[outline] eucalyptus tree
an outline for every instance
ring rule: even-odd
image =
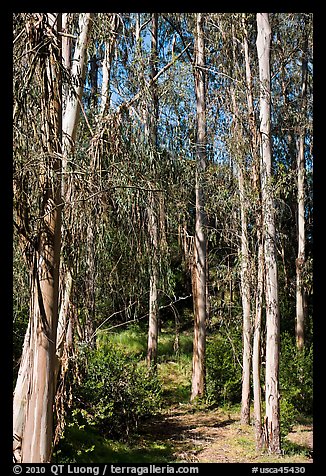
[[[63,13],[63,35],[62,64],[67,78],[63,85],[62,153],[63,157],[62,162],[62,194],[65,205],[64,209],[66,229],[63,230],[63,236],[66,238],[72,225],[73,216],[72,215],[73,202],[75,197],[75,185],[71,171],[76,145],[78,126],[81,112],[87,61],[87,51],[92,23],[92,13],[81,13],[78,17],[77,37],[74,48],[72,44],[72,35],[71,31],[75,17],[71,14]],[[68,312],[70,297],[72,290],[73,271],[71,262],[66,263],[62,262],[61,292],[63,297],[59,317],[59,331],[58,342],[60,345],[57,352],[60,359],[62,354],[65,331],[69,325]],[[64,246],[69,247],[70,245],[67,239],[64,239]]]
[[[250,51],[250,45],[248,27],[251,24],[245,14],[242,14],[242,33],[245,64],[247,111],[249,127],[250,141],[250,149],[252,157],[252,175],[253,193],[258,204],[255,215],[257,243],[256,276],[254,299],[253,308],[254,306],[253,331],[252,355],[253,396],[254,402],[254,421],[255,427],[256,449],[260,450],[263,445],[262,416],[261,387],[261,364],[260,360],[261,350],[261,338],[262,320],[264,273],[264,254],[262,230],[261,194],[260,175],[259,134],[257,124],[257,120],[254,107],[254,97]]]
[[[52,136],[56,137],[60,144],[51,145],[59,150],[52,152],[60,161],[60,170],[56,174],[56,187],[60,181],[60,227],[61,225],[61,208],[64,201],[68,208],[72,199],[72,182],[67,179],[68,173],[68,163],[75,147],[76,135],[83,85],[82,75],[85,68],[85,56],[90,19],[90,14],[81,14],[79,19],[80,35],[74,50],[74,62],[71,61],[72,49],[70,43],[72,35],[69,31],[68,14],[58,14],[36,15],[34,19],[28,20],[27,25],[31,31],[31,41],[36,41],[36,47],[40,56],[38,68],[47,70],[48,78],[44,75],[40,79],[37,74],[32,75],[34,67],[30,67],[30,79],[39,80],[41,85],[42,99],[45,103],[40,104],[44,125],[38,125],[35,119],[33,139],[37,146],[38,142],[35,138],[37,133],[37,126],[41,130],[40,135],[44,143],[52,141]],[[56,347],[56,358],[51,360],[54,368],[50,387],[52,395],[43,394],[49,401],[48,405],[52,408],[52,402],[56,389],[57,378],[66,338],[66,330],[71,327],[68,321],[68,310],[72,285],[72,277],[70,265],[60,260],[60,275],[55,304],[52,311],[58,314],[54,320],[56,336],[52,341]],[[30,340],[34,337],[31,333],[32,320],[30,319],[25,338],[20,368],[14,395],[14,452],[17,459],[26,458],[20,454],[21,443],[24,439],[26,430],[42,433],[36,422],[33,430],[26,423],[30,419],[25,401],[29,400],[27,381],[29,373],[31,347]],[[42,443],[45,453],[37,455],[38,447],[28,449],[29,458],[48,458],[52,440],[51,434],[52,430],[49,425],[46,444]],[[48,108],[52,111],[51,122],[46,122],[46,116]],[[33,89],[29,86],[26,98],[33,97]],[[23,202],[26,208],[25,215],[30,213],[30,204]],[[17,112],[22,105],[17,96],[16,103]],[[44,214],[44,220],[51,216],[52,210]],[[53,43],[54,31],[58,37],[57,44]],[[42,65],[42,60],[49,62],[52,70],[46,65]],[[54,120],[54,103],[55,101],[57,118]],[[40,418],[51,418],[45,413]],[[43,177],[45,165],[39,175]],[[37,54],[30,62],[37,61]],[[58,279],[55,272],[52,279]],[[38,312],[32,301],[31,306]],[[49,91],[55,86],[51,96]],[[40,310],[44,308],[40,300]],[[75,86],[70,86],[73,79]],[[49,51],[46,49],[50,41]],[[65,228],[63,228],[63,236],[65,236]],[[61,230],[59,234],[61,241]],[[17,46],[22,47],[18,42]],[[45,181],[44,186],[48,187]]]
[[[302,349],[304,344],[304,325],[309,328],[308,311],[308,289],[306,279],[309,275],[310,247],[310,232],[309,225],[311,189],[308,178],[312,169],[312,156],[311,152],[312,140],[311,126],[312,118],[311,106],[312,88],[311,78],[312,58],[311,47],[312,33],[311,14],[305,13],[283,15],[277,14],[272,16],[275,27],[275,48],[272,58],[275,72],[273,76],[275,101],[274,112],[273,145],[276,159],[275,170],[279,184],[278,196],[279,226],[279,245],[283,271],[281,278],[284,282],[285,295],[283,299],[288,302],[284,312],[286,320],[285,328],[290,330],[293,325],[293,308],[295,308],[295,332],[298,349]]]
[[[201,13],[196,13],[195,40],[195,58],[194,71],[196,102],[196,156],[197,162],[195,191],[196,203],[196,207],[193,266],[193,273],[192,280],[194,307],[194,338],[193,355],[191,400],[203,396],[205,391],[205,364],[206,330],[207,304],[206,293],[207,261],[207,240],[205,234],[205,230],[206,220],[204,207],[205,203],[203,183],[206,166],[206,105],[205,82],[206,84],[205,61],[204,18]]]
[[[218,43],[220,51],[218,57],[210,62],[210,70],[215,75],[214,84],[218,89],[221,82],[226,91],[223,95],[216,91],[220,112],[220,127],[222,131],[219,136],[221,142],[219,148],[226,151],[230,158],[230,173],[233,178],[233,183],[238,183],[233,192],[232,203],[232,226],[231,235],[227,238],[239,259],[232,266],[232,271],[239,281],[242,317],[242,340],[243,344],[242,361],[242,400],[241,421],[248,425],[250,421],[251,364],[252,316],[252,305],[253,273],[255,254],[250,233],[253,228],[253,209],[255,205],[251,184],[252,170],[256,167],[252,151],[250,137],[252,128],[247,127],[248,120],[247,87],[245,72],[244,50],[245,44],[242,37],[241,14],[226,15],[212,15],[210,22],[213,32],[210,43],[211,49]],[[228,125],[224,132],[221,126],[223,122]],[[224,233],[228,234],[226,225]],[[221,212],[215,211],[218,217]]]
[[[295,332],[298,350],[304,349],[304,327],[306,311],[306,294],[303,277],[306,258],[305,245],[306,247],[305,202],[305,146],[306,124],[307,99],[308,53],[308,42],[309,26],[308,21],[304,21],[304,38],[302,48],[301,70],[302,68],[300,99],[300,106],[302,117],[298,125],[297,155],[297,226],[298,246],[296,264],[296,321]]]
[[[259,64],[260,96],[260,114],[261,172],[263,219],[264,247],[266,294],[266,359],[265,392],[266,415],[265,420],[265,433],[268,449],[271,453],[280,453],[281,449],[280,434],[279,377],[280,329],[279,303],[278,292],[278,278],[275,240],[276,242],[274,195],[272,181],[271,125],[271,119],[270,50],[272,34],[269,21],[269,15],[265,13],[257,13],[257,52]]]
[[[116,50],[117,41],[120,27],[121,27],[121,21],[118,14],[114,13],[115,14],[110,15],[108,21],[108,28],[104,37],[104,54],[102,62],[102,80],[101,85],[100,108],[100,112],[103,116],[108,110],[110,105],[110,83],[112,75],[112,66],[113,60]]]
[[[18,65],[22,67],[22,72],[15,70],[14,78],[16,87],[14,124],[17,126],[14,151],[17,169],[21,160],[27,164],[32,158],[37,168],[35,207],[33,211],[36,223],[33,240],[27,233],[27,222],[23,224],[20,205],[16,205],[16,216],[21,239],[26,240],[29,246],[30,280],[30,309],[29,322],[24,343],[23,357],[16,385],[14,400],[14,443],[15,457],[22,462],[35,463],[50,461],[53,431],[53,407],[55,392],[56,334],[57,333],[59,296],[59,272],[61,241],[61,183],[60,179],[62,150],[61,97],[61,44],[60,35],[62,14],[44,14],[18,15],[13,21],[25,20],[25,24],[15,38],[17,47],[22,47],[21,40],[25,40],[25,52],[17,55]],[[40,121],[31,118],[28,128],[32,125],[34,145],[22,144],[22,135],[26,129],[26,105],[33,111],[40,110]],[[24,179],[16,168],[15,183],[15,194],[18,199]],[[41,93],[36,98],[35,90],[38,86]],[[25,218],[31,212],[25,209]],[[32,88],[32,93],[27,88]]]
[[[238,105],[237,100],[241,96],[237,88],[234,84],[239,82],[238,75],[237,44],[238,40],[235,35],[234,21],[231,22],[232,67],[230,73],[232,79],[231,90],[232,111],[234,118],[233,137],[235,158],[234,162],[237,170],[240,208],[240,226],[241,230],[240,247],[240,276],[243,322],[243,349],[242,372],[242,393],[241,420],[243,424],[250,424],[250,384],[251,362],[251,338],[252,334],[251,311],[251,290],[250,267],[250,258],[248,225],[249,201],[247,186],[246,156],[245,137],[242,124],[241,112],[241,105]],[[236,19],[239,26],[240,18],[235,18]]]
[[[149,365],[155,367],[158,335],[159,287],[164,287],[163,263],[167,261],[166,212],[166,202],[165,198],[170,192],[170,179],[166,182],[167,177],[171,175],[173,168],[176,164],[171,163],[171,170],[167,171],[170,152],[161,135],[163,130],[161,117],[158,113],[159,109],[159,96],[172,83],[164,78],[175,65],[185,52],[189,45],[182,49],[178,54],[174,51],[170,58],[166,59],[165,50],[169,49],[165,40],[160,41],[160,35],[164,28],[164,22],[159,20],[158,14],[149,15],[137,13],[126,15],[125,21],[128,26],[128,36],[122,46],[123,57],[127,62],[122,61],[119,70],[120,84],[114,83],[115,91],[124,90],[123,100],[116,109],[121,124],[128,123],[135,130],[131,135],[131,142],[136,140],[134,133],[137,133],[138,153],[137,163],[127,165],[139,171],[139,178],[136,187],[141,187],[143,191],[147,193],[147,203],[145,207],[148,234],[145,240],[148,244],[149,316],[148,341],[148,351],[147,360]],[[138,170],[138,162],[141,157],[141,162]],[[160,105],[160,110],[164,109],[164,105]],[[158,44],[162,45],[159,51]]]
[[[158,209],[153,192],[149,192],[149,204],[147,208],[148,220],[148,229],[150,237],[151,246],[150,253],[150,268],[149,311],[147,362],[148,366],[156,370],[157,356],[158,334],[158,293],[159,271],[158,239],[159,223]],[[157,85],[154,81],[151,87],[151,100],[148,107],[147,116],[147,120],[145,126],[148,139],[148,143],[154,154],[156,153],[158,139],[157,135],[158,117],[158,102]],[[151,17],[151,44],[150,67],[150,77],[153,81],[157,73],[158,57],[158,13],[153,13]]]

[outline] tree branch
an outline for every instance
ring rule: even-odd
[[[173,59],[162,68],[147,84],[147,88],[151,87],[154,82],[156,82],[159,77],[177,61],[184,53],[189,47],[191,43],[188,43],[188,45]],[[120,113],[124,109],[128,109],[141,95],[143,91],[141,89],[133,98],[128,101],[126,101],[119,106],[117,112]]]

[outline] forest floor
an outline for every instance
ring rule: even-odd
[[[163,408],[159,409],[156,415],[150,417],[141,423],[134,434],[126,441],[111,440],[104,438],[91,429],[74,428],[70,435],[73,440],[75,462],[134,463],[156,463],[160,464],[177,463],[259,463],[313,463],[313,432],[312,419],[304,419],[293,426],[292,430],[282,442],[282,455],[276,456],[256,451],[253,425],[242,425],[240,419],[240,405],[215,407],[202,403],[195,404],[189,403],[191,375],[191,354],[189,349],[176,359],[173,358],[173,338],[166,336],[166,340],[161,340],[161,346],[167,356],[158,363],[158,374],[163,390]],[[129,333],[116,335],[121,345],[133,352],[139,352],[147,344]],[[191,346],[191,336],[183,336],[184,342],[182,342],[184,349]],[[57,458],[60,463],[62,455],[58,453]],[[91,441],[92,447],[88,448]]]
[[[284,454],[279,456],[255,452],[254,427],[241,424],[239,407],[223,408],[196,407],[188,403],[169,406],[143,423],[135,434],[126,442],[110,440],[100,437],[95,433],[80,432],[77,439],[80,450],[80,456],[74,461],[83,463],[92,462],[123,464],[157,464],[180,463],[275,463],[290,464],[313,463],[312,432],[312,424],[307,422],[295,426],[282,444]],[[92,449],[89,453],[82,449],[85,441],[94,443]]]
[[[312,425],[307,423],[295,426],[286,439],[286,447],[285,454],[281,456],[274,456],[255,452],[254,431],[252,426],[242,425],[240,421],[240,414],[238,409],[200,409],[188,404],[183,404],[166,409],[162,414],[143,425],[139,432],[139,441],[146,452],[147,441],[155,441],[158,446],[170,448],[170,458],[176,462],[217,463],[257,463],[261,462],[270,463],[274,462],[285,463],[312,463]]]
[[[189,375],[189,368],[180,366],[175,362],[171,361],[158,365],[158,372],[165,390],[165,401],[169,402],[163,409],[160,414],[146,422],[139,430],[139,437],[146,450],[146,442],[155,442],[158,447],[170,449],[169,454],[170,461],[181,462],[214,463],[223,462],[238,463],[270,463],[274,462],[291,463],[313,463],[313,428],[312,421],[304,420],[294,426],[283,442],[282,446],[284,455],[276,456],[257,452],[255,446],[254,429],[252,425],[242,425],[240,419],[240,406],[223,407],[213,408],[207,405],[196,405],[188,403],[190,394]]]

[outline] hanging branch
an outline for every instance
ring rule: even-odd
[[[186,52],[189,47],[191,43],[188,43],[188,45],[173,59],[162,68],[146,85],[149,89],[153,84],[155,82],[156,82],[159,77],[168,69]],[[133,98],[128,101],[123,102],[118,108],[117,113],[121,113],[123,109],[127,109],[131,107],[131,106],[141,95],[143,91],[141,89]]]

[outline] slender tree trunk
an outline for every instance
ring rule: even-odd
[[[78,23],[80,32],[75,45],[73,58],[71,58],[72,47],[71,42],[71,38],[64,38],[65,44],[63,51],[63,63],[71,77],[72,84],[63,84],[63,114],[62,129],[63,133],[62,144],[62,152],[63,156],[62,165],[62,194],[65,204],[72,202],[74,190],[72,178],[67,173],[69,160],[74,152],[76,141],[77,131],[80,115],[84,81],[85,77],[87,61],[87,48],[91,27],[92,13],[80,13]],[[70,264],[62,275],[64,281],[62,284],[62,296],[69,300],[72,291],[71,278],[73,274]],[[66,330],[68,327],[67,319],[68,313],[60,312],[59,317],[59,330]],[[68,14],[63,15],[64,24],[68,29]],[[65,340],[61,336],[58,341],[62,346]],[[67,209],[67,222],[71,220],[69,211]],[[61,303],[65,305],[62,309],[68,310],[68,305]],[[57,351],[59,355],[63,350],[58,348]],[[67,294],[69,291],[69,299]]]
[[[298,220],[297,224],[298,234],[298,249],[296,263],[296,326],[295,331],[297,346],[298,350],[303,350],[304,346],[304,325],[306,309],[305,302],[305,291],[303,283],[303,272],[305,261],[305,160],[304,156],[305,134],[305,126],[302,124],[299,128],[299,137],[297,143],[297,210]],[[304,116],[306,109],[307,70],[307,66],[306,51],[303,52],[302,69],[301,102],[302,102],[301,109],[303,118],[302,123],[304,120]],[[307,49],[307,43],[304,48]]]
[[[260,380],[261,366],[261,333],[262,311],[264,284],[264,260],[263,243],[260,235],[258,237],[258,249],[257,272],[257,283],[255,301],[255,316],[254,321],[253,344],[252,369],[253,377],[254,416],[256,448],[257,451],[261,450],[263,446],[262,410],[261,384]]]
[[[233,84],[231,87],[231,95],[234,119],[235,151],[238,174],[238,181],[240,208],[241,236],[240,256],[241,266],[240,278],[241,282],[241,296],[242,302],[243,324],[242,340],[243,344],[242,387],[241,412],[241,420],[242,424],[250,424],[250,387],[251,365],[251,337],[252,333],[251,318],[251,298],[249,268],[249,247],[248,238],[247,207],[245,197],[246,192],[244,179],[245,165],[242,157],[241,144],[243,133],[239,119],[239,113],[236,98],[236,91]],[[234,26],[232,23],[233,49],[233,65],[236,65],[235,43],[234,36]]]
[[[265,428],[269,453],[280,453],[280,431],[279,386],[279,346],[280,334],[278,288],[278,280],[275,243],[276,233],[275,228],[274,205],[272,185],[272,159],[270,129],[270,54],[271,30],[267,13],[257,13],[257,49],[259,65],[260,91],[260,123],[262,166],[261,174],[262,178],[262,191],[264,238],[264,246],[266,293],[266,357],[265,398],[266,407]]]
[[[154,192],[149,192],[148,219],[148,227],[150,239],[150,265],[149,269],[150,275],[149,304],[149,318],[148,339],[147,362],[148,366],[156,370],[158,340],[158,292],[159,270],[159,257],[158,240],[159,234],[158,225],[159,221],[157,216],[159,208],[155,201]],[[158,98],[156,82],[151,85],[151,101],[149,109],[147,112],[147,127],[149,143],[149,147],[156,151],[157,145]],[[150,61],[151,71],[151,79],[154,78],[157,72],[157,62],[158,16],[157,12],[152,14],[151,43],[151,57]]]
[[[74,51],[70,74],[74,85],[74,93],[69,92],[64,99],[63,130],[63,169],[66,171],[68,157],[75,148],[75,144],[77,131],[78,121],[80,115],[81,105],[81,101],[84,85],[84,80],[87,62],[86,59],[87,58],[86,51],[91,27],[92,13],[81,13],[79,16],[79,27],[80,33],[77,39]]]
[[[20,463],[21,461],[21,450],[26,410],[27,399],[30,376],[29,372],[30,362],[30,356],[31,352],[30,348],[31,342],[31,320],[29,320],[27,330],[25,334],[23,348],[19,370],[14,392],[13,405],[13,453],[15,462]]]
[[[241,289],[243,316],[243,358],[242,381],[241,419],[242,424],[250,424],[250,384],[251,362],[251,337],[252,333],[251,318],[251,302],[249,272],[249,251],[247,225],[247,218],[245,208],[246,206],[244,200],[244,179],[242,169],[240,164],[238,177],[240,197],[241,227]]]
[[[89,346],[93,348],[95,347],[95,337],[94,333],[95,327],[95,309],[96,269],[95,259],[96,253],[95,247],[94,222],[94,218],[92,217],[87,225],[86,234],[86,260],[87,266],[85,280],[85,308],[86,312],[85,323],[85,330],[84,337]]]
[[[205,86],[205,74],[203,69],[205,66],[205,51],[203,27],[203,16],[199,12],[196,17],[195,52],[195,86],[197,109],[197,135],[196,150],[197,160],[196,183],[195,193],[196,197],[196,208],[194,250],[193,277],[192,276],[194,307],[194,338],[192,372],[192,379],[191,400],[202,397],[205,391],[205,359],[206,337],[206,319],[207,315],[206,304],[206,255],[207,249],[205,232],[204,229],[206,222],[204,207],[203,175],[206,168],[206,109]]]
[[[60,364],[60,360],[62,356],[65,336],[67,329],[67,318],[69,310],[70,302],[72,287],[72,274],[69,266],[62,264],[61,268],[60,287],[60,306],[58,322],[57,334],[56,347],[56,351],[58,359],[58,367]]]
[[[157,362],[158,334],[158,282],[159,278],[158,269],[158,238],[157,217],[155,213],[156,208],[155,199],[152,191],[150,193],[149,198],[150,202],[147,210],[148,214],[148,226],[150,238],[150,263],[149,272],[150,276],[149,297],[149,322],[148,335],[147,358],[147,365],[155,370]]]
[[[260,357],[261,351],[261,325],[263,298],[264,264],[264,260],[262,236],[262,217],[260,212],[256,215],[258,251],[257,256],[257,280],[255,296],[255,307],[252,350],[252,365],[253,387],[254,413],[254,419],[256,446],[258,452],[263,446],[262,409],[260,371],[261,367]],[[258,150],[259,140],[253,101],[251,71],[247,28],[245,14],[242,14],[243,39],[247,93],[248,119],[251,137],[252,169],[253,167],[253,189],[257,200],[261,204],[261,191],[259,175],[259,155]]]

